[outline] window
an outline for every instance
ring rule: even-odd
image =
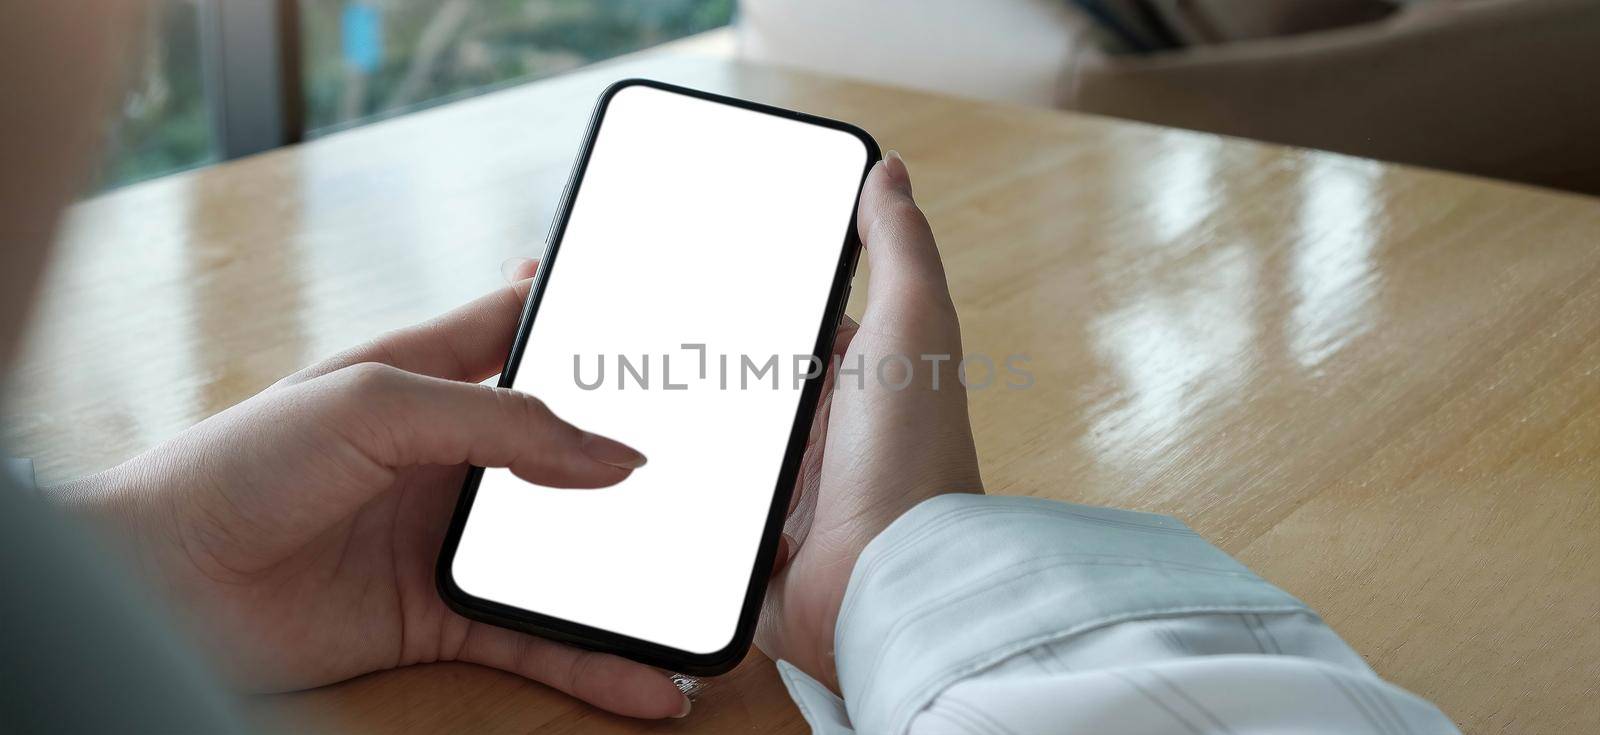
[[[275,0],[160,0],[149,17],[145,47],[114,129],[99,185],[112,187],[291,142],[303,132],[312,136],[510,84],[547,77],[594,62],[728,24],[735,0]]]
[[[732,0],[448,0],[439,3],[410,0],[302,0],[301,19],[305,47],[303,69],[306,100],[306,129],[313,133],[374,116],[407,110],[504,83],[542,78],[598,61],[727,24],[732,14]]]
[[[189,168],[216,160],[215,140],[203,89],[204,83],[201,68],[200,8],[197,0],[164,0],[152,4],[141,32],[145,37],[137,56],[128,67],[127,88],[109,133],[108,156],[96,180],[100,188],[107,188]]]

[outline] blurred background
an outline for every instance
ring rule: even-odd
[[[259,0],[158,0],[146,26],[147,42],[118,119],[111,124],[109,155],[97,182],[102,190],[304,139],[521,81],[535,80],[615,56],[730,24],[734,0],[301,0],[277,4]],[[282,118],[277,130],[262,136],[229,113]],[[243,90],[259,102],[245,109],[222,98]]]
[[[988,0],[430,0],[158,0],[145,32],[149,39],[118,117],[109,127],[110,153],[97,180],[99,190],[269,149],[510,84],[534,80],[676,39],[696,38],[730,56],[817,72],[1024,105],[1071,109],[1600,194],[1600,93],[1600,0]]]

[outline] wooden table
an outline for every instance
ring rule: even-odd
[[[1131,123],[985,104],[703,59],[658,54],[460,102],[249,159],[122,189],[76,208],[5,417],[11,447],[35,458],[46,483],[108,466],[251,394],[299,366],[384,330],[424,318],[497,285],[503,258],[537,252],[596,92],[611,79],[641,74],[853,121],[905,155],[944,252],[970,352],[1029,354],[1037,383],[1030,391],[985,390],[972,394],[973,417],[990,492],[1038,495],[1171,513],[1320,611],[1383,676],[1437,703],[1471,732],[1578,732],[1600,719],[1600,200]],[[804,732],[769,663],[757,652],[734,673],[696,685],[694,716],[683,722],[637,723],[600,714],[512,676],[463,665],[416,666],[265,702],[262,711],[344,731],[613,732],[648,730]]]

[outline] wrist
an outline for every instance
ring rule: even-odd
[[[155,552],[153,519],[159,516],[155,509],[156,499],[150,487],[140,482],[141,474],[134,460],[103,471],[58,485],[39,488],[41,496],[67,514],[92,527],[100,538],[108,541],[132,567],[134,571],[148,582],[160,582],[160,575],[154,562]]]
[[[120,530],[130,527],[137,516],[133,509],[131,500],[135,495],[128,486],[123,465],[57,485],[39,487],[41,497],[70,515],[101,528]]]
[[[784,660],[834,692],[839,691],[834,655],[835,626],[842,594],[814,594],[816,581],[804,572],[791,568],[777,581],[778,588],[770,591],[757,644],[770,658]]]

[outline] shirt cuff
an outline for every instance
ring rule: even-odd
[[[851,725],[844,702],[825,686],[786,661],[778,660],[777,665],[780,677],[802,716],[812,728],[813,735],[851,735],[855,732]]]
[[[927,500],[901,517],[867,546],[854,568],[836,628],[836,661],[848,722],[861,732],[903,733],[916,714],[950,685],[1028,649],[1129,620],[1209,613],[1313,613],[1295,598],[1267,583],[1174,519],[1166,516],[1077,505],[1034,498],[973,495],[944,495]],[[822,700],[807,691],[795,698],[821,710]],[[784,675],[792,694],[805,683]]]

